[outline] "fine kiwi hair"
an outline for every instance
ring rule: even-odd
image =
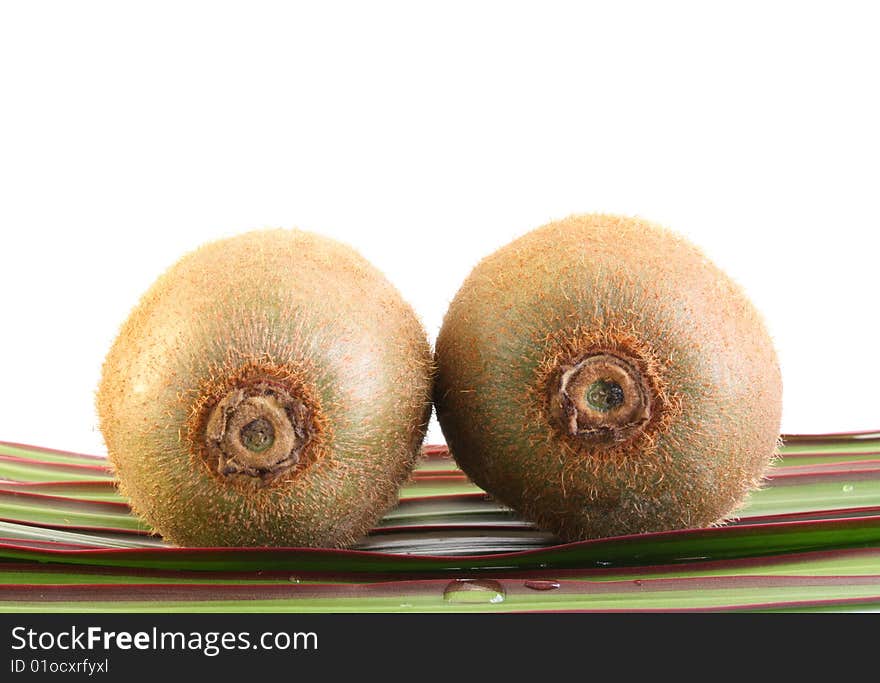
[[[96,401],[101,429],[118,485],[136,513],[167,541],[183,546],[266,546],[347,547],[359,541],[396,501],[420,451],[430,415],[433,362],[426,332],[412,308],[383,274],[349,246],[318,234],[295,229],[256,230],[207,243],[182,257],[149,288],[123,324],[104,361]]]
[[[529,520],[566,541],[722,524],[734,517],[749,493],[759,487],[778,450],[783,388],[778,359],[763,319],[740,287],[685,238],[662,226],[636,217],[586,213],[555,221],[529,232],[483,259],[471,272],[449,306],[436,342],[434,400],[440,425],[455,460],[474,482]]]

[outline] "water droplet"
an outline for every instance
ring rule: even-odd
[[[289,576],[287,580],[291,583],[297,584],[301,583],[301,579],[299,577],[295,576]]]
[[[539,591],[545,591],[554,590],[560,588],[560,583],[556,581],[546,580],[528,580],[524,582],[525,587]]]
[[[853,491],[854,490],[854,486],[850,484],[845,484],[842,489],[844,493],[848,493]]]
[[[505,592],[503,587],[498,581],[490,580],[464,579],[457,579],[446,586],[443,595],[443,600],[453,603],[478,604],[490,603],[495,604],[503,602],[505,598]]]
[[[609,567],[614,565],[611,561],[606,561],[598,560],[594,563],[598,566],[603,567]]]
[[[399,606],[399,608],[404,609],[408,609],[413,607],[414,606],[410,603],[401,603]]]

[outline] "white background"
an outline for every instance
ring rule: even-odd
[[[877,293],[880,167],[880,43],[870,3],[655,3],[445,2],[432,3],[237,3],[3,2],[0,17],[0,439],[103,454],[93,403],[101,362],[120,325],[143,291],[173,260],[207,240],[265,226],[302,227],[349,242],[385,272],[420,314],[433,341],[449,300],[476,261],[531,228],[575,212],[606,211],[638,215],[682,231],[744,287],[769,324],[784,368],[784,432],[813,432],[880,428]]]

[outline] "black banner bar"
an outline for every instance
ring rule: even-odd
[[[768,653],[785,653],[784,658],[770,657],[769,663],[782,664],[787,674],[818,652],[829,654],[839,644],[851,666],[866,649],[857,645],[859,633],[873,633],[876,620],[865,615],[597,614],[48,614],[0,614],[5,656],[0,665],[0,681],[62,680],[137,680],[147,676],[206,677],[218,680],[264,678],[276,673],[292,680],[298,676],[361,672],[371,678],[405,673],[406,680],[456,674],[455,681],[504,672],[521,674],[526,666],[545,670],[547,681],[564,674],[551,672],[563,662],[593,673],[599,665],[623,668],[628,678],[636,672],[674,671],[674,662],[688,669],[705,659],[711,672],[723,663],[726,673],[746,664],[768,672]]]

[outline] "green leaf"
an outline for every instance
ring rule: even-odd
[[[92,586],[70,585],[39,586],[40,601],[33,600],[31,586],[0,586],[0,609],[7,611],[134,611],[151,612],[174,611],[285,612],[434,612],[565,611],[652,610],[673,611],[788,608],[845,603],[880,604],[880,577],[762,577],[743,576],[591,582],[585,581],[544,581],[513,579],[444,579],[371,584],[196,585],[155,584],[151,585],[103,585],[97,602]]]
[[[136,531],[148,533],[150,528],[131,513],[128,507],[122,503],[81,500],[18,492],[0,491],[0,519],[15,521],[24,521],[34,525],[117,531]]]
[[[763,489],[752,494],[735,524],[720,528],[664,532],[562,545],[522,520],[468,482],[442,447],[428,447],[398,505],[355,550],[171,548],[145,533],[146,527],[131,515],[115,488],[105,459],[15,444],[0,445],[0,519],[0,593],[0,611],[396,611],[677,610],[866,611],[880,608],[880,434],[876,433],[786,436],[781,459]]]

